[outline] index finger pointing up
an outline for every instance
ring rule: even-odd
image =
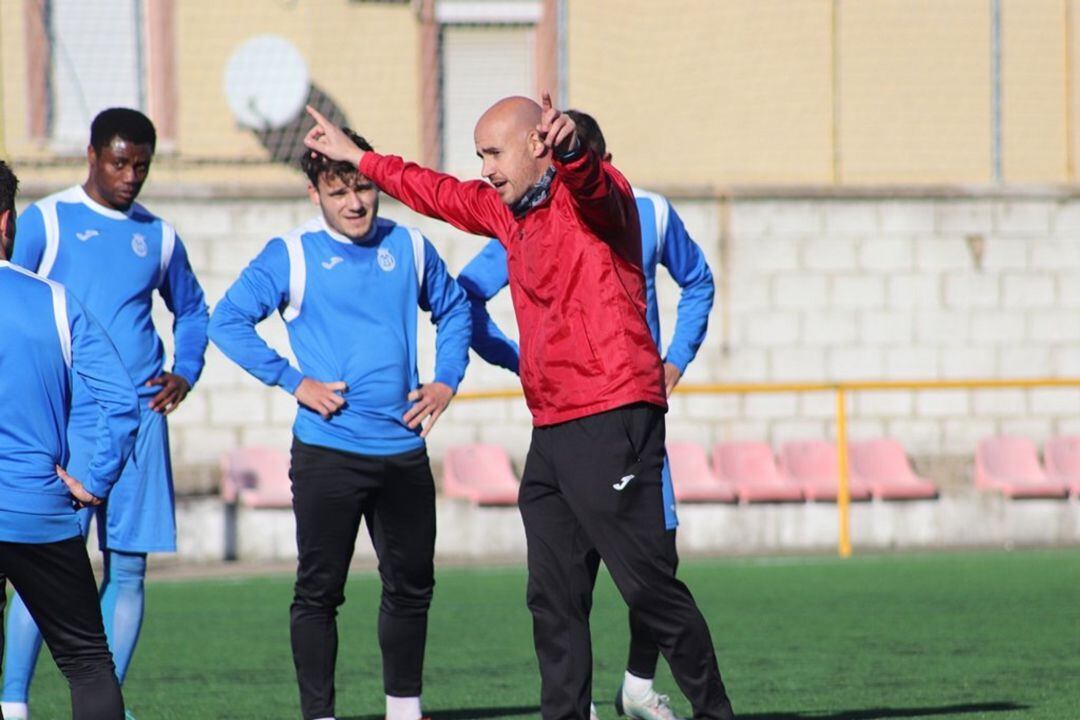
[[[546,111],[552,109],[552,104],[550,94],[547,90],[542,93],[542,108]]]
[[[318,125],[324,127],[330,124],[326,117],[310,105],[305,107],[306,111],[315,121]]]

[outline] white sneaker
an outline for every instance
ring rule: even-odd
[[[26,703],[4,702],[0,702],[0,713],[5,720],[27,720],[29,716],[28,706]]]
[[[652,690],[642,698],[632,698],[626,694],[621,685],[615,696],[615,707],[618,715],[639,720],[685,720],[673,712],[669,705],[669,696],[661,695]]]
[[[600,720],[596,708],[595,703],[590,703],[590,720]]]

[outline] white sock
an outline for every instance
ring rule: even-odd
[[[639,678],[628,671],[624,673],[623,690],[626,695],[631,698],[640,700],[646,698],[653,690],[653,678]]]
[[[6,720],[29,720],[29,715],[28,704],[23,702],[0,702],[0,712]]]
[[[422,715],[421,710],[421,700],[419,696],[413,697],[397,697],[386,695],[386,720],[421,720]]]

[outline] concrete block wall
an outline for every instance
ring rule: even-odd
[[[720,338],[713,334],[707,362],[691,369],[690,380],[812,380],[1059,376],[1080,374],[1076,348],[1080,335],[1076,287],[1080,279],[1080,203],[1060,198],[1017,198],[840,199],[794,200],[761,198],[732,201],[728,236],[731,319],[728,351],[715,344]],[[852,437],[886,434],[900,438],[915,455],[970,455],[978,438],[996,432],[1021,433],[1040,441],[1052,434],[1079,431],[1080,389],[1030,391],[1004,390],[855,393],[850,404]],[[712,441],[759,432],[763,420],[768,439],[777,442],[815,430],[819,435],[833,433],[831,399],[805,396],[797,402],[745,397],[734,413],[716,417],[704,434]],[[685,214],[706,209],[700,202]],[[972,249],[981,245],[981,258]]]
[[[674,204],[712,264],[719,291],[706,340],[686,382],[1054,376],[1080,373],[1080,201],[1061,197],[999,196],[980,198],[747,198],[678,200]],[[859,392],[850,399],[851,436],[864,437],[886,434],[900,438],[916,456],[970,455],[978,438],[996,432],[1019,432],[1039,441],[1054,433],[1080,433],[1080,390]],[[216,488],[217,460],[223,451],[244,443],[288,447],[294,402],[284,391],[264,387],[210,347],[203,381],[169,421],[179,488],[184,493]],[[160,191],[145,204],[177,226],[212,306],[266,241],[316,213],[298,185],[296,199],[185,197]],[[827,394],[730,396],[676,395],[671,402],[668,437],[708,444],[723,439],[761,439],[773,442],[833,434],[834,399]],[[429,440],[436,464],[447,445],[484,440],[505,445],[520,464],[530,437],[530,418],[522,400],[455,402]],[[484,241],[415,215],[384,197],[381,213],[423,229],[456,274],[481,247]],[[461,390],[517,387],[517,378],[474,357]],[[673,332],[679,289],[662,271],[658,283],[665,339]],[[433,375],[434,329],[421,320],[420,377]],[[259,327],[268,341],[288,355],[284,324],[274,316]],[[516,332],[508,292],[492,302],[493,316],[514,336]],[[170,321],[160,306],[155,314],[168,344]],[[971,249],[980,242],[984,250],[978,260]],[[720,287],[728,287],[726,309]]]

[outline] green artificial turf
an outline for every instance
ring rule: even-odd
[[[1080,718],[1080,550],[1062,550],[869,556],[843,560],[827,557],[688,560],[680,571],[710,623],[724,677],[740,718],[758,720],[865,720],[895,718],[1031,718],[1073,720]],[[289,577],[229,581],[149,582],[143,635],[124,689],[129,708],[141,719],[291,719],[300,718],[288,636]],[[524,596],[525,573],[523,568],[467,569],[441,569],[431,616],[425,679],[425,708],[438,720],[538,717],[539,684]],[[383,698],[376,628],[378,581],[374,572],[354,572],[339,620],[338,718],[357,720],[382,718]],[[627,643],[625,607],[602,572],[593,612],[595,691],[602,719],[615,718],[610,699],[621,678]],[[35,720],[68,717],[67,688],[45,652],[31,698]],[[657,684],[686,715],[690,712],[662,662]]]

